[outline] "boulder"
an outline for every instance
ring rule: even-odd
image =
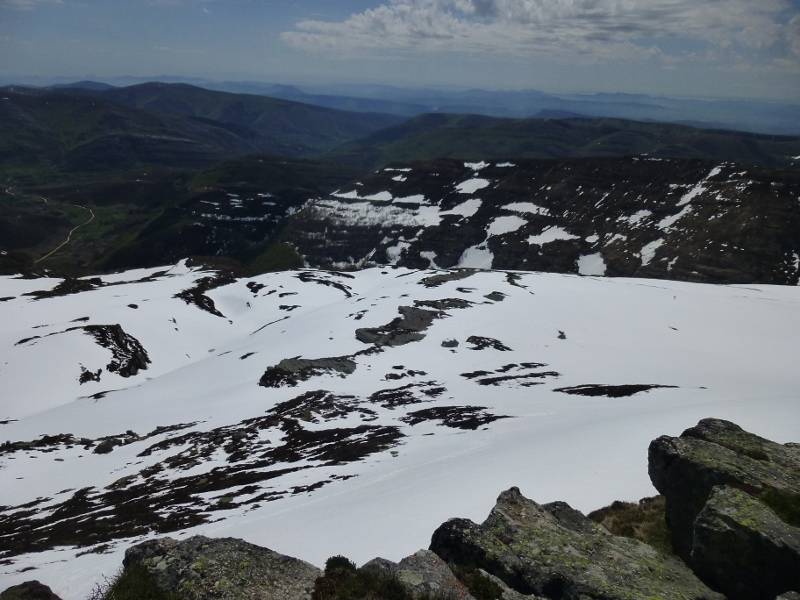
[[[694,524],[691,563],[698,574],[708,583],[734,600],[749,599],[770,600],[780,593],[800,588],[800,529],[786,523],[764,503],[739,489],[728,486],[718,486],[713,489],[709,498]]]
[[[427,597],[446,598],[452,600],[475,600],[466,587],[459,581],[445,562],[436,554],[428,550],[421,550],[397,563],[380,558],[376,558],[362,566],[362,570],[371,570],[396,579],[413,598]]]
[[[49,587],[39,582],[40,581],[30,581],[11,587],[0,593],[0,600],[61,600],[60,597],[53,593]]]
[[[687,561],[691,560],[694,522],[716,485],[725,485],[737,488],[761,499],[788,523],[800,526],[800,446],[793,444],[781,445],[745,431],[733,423],[715,419],[703,419],[698,425],[683,432],[680,437],[662,436],[651,443],[649,449],[649,474],[654,485],[666,499],[666,517],[676,553]]]
[[[708,588],[680,561],[638,540],[616,536],[564,503],[540,505],[524,497],[516,487],[500,495],[488,518],[480,526],[466,519],[453,519],[440,526],[433,535],[431,549],[450,564],[469,569],[483,569],[520,594],[536,595],[563,600],[628,600],[644,598],[658,598],[662,600],[717,600],[723,597]]]
[[[307,563],[237,539],[228,538],[214,539],[197,536],[181,541],[165,538],[144,542],[128,549],[123,563],[126,570],[136,568],[144,568],[155,586],[165,594],[174,594],[185,600],[310,600],[316,579],[322,574],[321,570]]]

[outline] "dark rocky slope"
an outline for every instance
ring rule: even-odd
[[[469,267],[661,278],[706,282],[797,284],[800,276],[800,174],[791,170],[780,171],[704,161],[637,157],[470,163],[445,159],[386,168],[311,203],[292,220],[289,239],[311,266],[350,268],[376,264],[395,264],[414,268]]]
[[[800,506],[800,444],[775,444],[723,420],[706,419],[676,438],[663,436],[650,444],[649,469],[652,480],[665,497],[634,505],[617,503],[592,515],[593,521],[563,502],[541,505],[524,497],[516,487],[501,493],[488,518],[480,525],[464,519],[452,519],[434,531],[430,550],[422,550],[396,563],[378,557],[358,569],[344,557],[331,557],[324,572],[308,564],[238,540],[195,537],[179,542],[170,539],[152,540],[129,548],[121,575],[104,589],[98,589],[95,599],[132,598],[203,600],[244,598],[316,600],[357,599],[426,600],[430,599],[489,600],[639,600],[647,598],[691,600],[794,600],[800,587],[800,529],[797,522]],[[0,594],[2,600],[55,599],[43,585],[33,581]],[[660,521],[668,526],[675,552],[658,544],[639,526]],[[623,520],[629,531],[618,536],[597,522],[603,522],[616,531]]]

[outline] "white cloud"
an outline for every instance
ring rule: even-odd
[[[370,49],[410,52],[433,50],[487,52],[527,55],[533,54],[582,56],[589,60],[661,57],[667,62],[679,60],[682,52],[675,50],[675,40],[689,40],[692,44],[724,50],[744,49],[754,53],[769,49],[785,38],[796,53],[800,46],[800,18],[796,16],[787,24],[792,14],[798,12],[788,0],[389,0],[383,4],[354,14],[342,21],[303,20],[281,36],[292,46],[310,50],[348,54]],[[695,50],[683,53],[686,57],[698,55]]]

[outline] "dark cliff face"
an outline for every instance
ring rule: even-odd
[[[732,163],[635,157],[617,159],[531,160],[479,163],[443,160],[397,166],[379,171],[328,196],[311,201],[291,223],[289,238],[310,265],[341,268],[393,263],[414,268],[463,267],[532,270],[598,275],[664,278],[704,282],[798,284],[800,263],[800,172],[743,167]]]

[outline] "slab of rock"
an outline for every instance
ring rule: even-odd
[[[800,588],[800,529],[784,522],[765,504],[756,498],[738,489],[727,486],[718,486],[713,489],[710,497],[695,521],[691,562],[696,572],[706,581],[733,599],[759,599],[770,600],[780,593]]]
[[[558,600],[629,600],[645,598],[658,598],[662,600],[719,600],[723,597],[709,589],[679,560],[661,553],[643,542],[613,535],[565,503],[540,505],[524,497],[516,487],[500,495],[488,518],[480,526],[466,519],[453,519],[440,526],[433,535],[431,549],[449,563],[483,570],[497,577],[514,590],[522,594],[534,594]]]
[[[428,550],[421,550],[416,553],[403,559],[398,563],[380,558],[373,559],[361,567],[364,570],[371,570],[396,579],[409,593],[414,598],[426,597],[447,598],[451,600],[474,600],[465,586],[458,580],[449,567],[437,554]]]
[[[213,539],[198,536],[182,541],[166,538],[144,542],[128,549],[123,563],[125,568],[142,567],[150,574],[155,585],[166,593],[173,593],[186,600],[305,600],[311,598],[316,579],[322,574],[321,570],[303,561],[282,555],[268,549],[230,538]]]
[[[61,600],[60,597],[53,593],[49,587],[37,581],[29,581],[24,583],[11,587],[0,593],[0,600]]]
[[[715,419],[703,419],[698,425],[683,432],[680,437],[662,436],[651,443],[649,449],[649,474],[654,485],[666,499],[666,517],[675,551],[686,560],[691,560],[694,522],[716,485],[725,485],[737,488],[761,499],[785,521],[800,527],[800,446],[793,444],[781,445],[745,431],[733,423]]]

